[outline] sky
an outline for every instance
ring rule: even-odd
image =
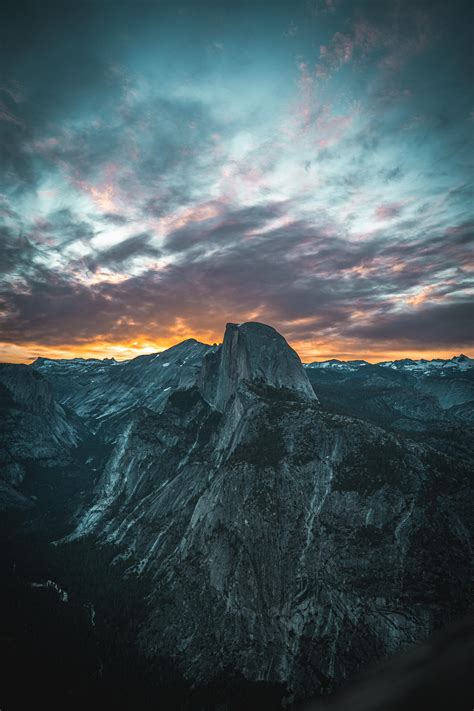
[[[226,322],[260,321],[278,328],[305,361],[339,358],[447,357],[474,351],[473,261],[474,4],[469,0],[327,0],[230,2],[71,2],[7,2],[0,15],[0,360],[26,362],[38,356],[127,358],[165,348],[191,336],[208,343],[221,341]]]

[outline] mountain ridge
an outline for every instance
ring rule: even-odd
[[[407,357],[397,360],[381,361],[373,363],[363,360],[348,360],[346,361],[335,358],[321,361],[312,361],[308,363],[302,363],[305,368],[325,367],[344,367],[349,366],[354,367],[368,365],[374,365],[384,367],[390,367],[394,368],[416,366],[420,368],[459,366],[470,368],[474,367],[474,359],[464,354],[460,354],[447,359],[434,358],[432,359],[414,359]]]
[[[264,323],[228,324],[222,345],[210,346],[187,340],[162,353],[141,356],[125,363],[82,362],[22,366],[32,382],[46,383],[54,407],[73,408],[85,431],[77,452],[90,475],[67,507],[59,502],[67,512],[54,547],[68,557],[81,547],[107,559],[99,574],[136,580],[141,591],[139,618],[133,619],[137,653],[152,661],[159,655],[170,658],[191,685],[205,685],[227,670],[250,681],[282,685],[295,700],[337,688],[364,663],[394,653],[431,634],[468,605],[474,503],[468,486],[474,447],[469,420],[472,386],[471,370],[424,378],[415,372],[369,364],[351,369],[306,367],[280,334]],[[65,468],[59,459],[54,490],[61,490]],[[9,447],[14,446],[19,433],[12,428],[3,433]],[[47,489],[43,493],[49,510],[57,505]],[[14,491],[23,492],[23,481],[13,482]],[[42,484],[31,476],[28,491]],[[40,515],[35,526],[46,525]]]
[[[178,346],[190,342],[197,343],[204,346],[215,347],[223,344],[215,344],[211,345],[194,338],[188,338],[160,351],[137,355],[132,358],[120,360],[113,357],[98,358],[94,357],[55,358],[44,356],[39,356],[30,362],[22,364],[26,365],[39,367],[48,362],[53,363],[69,364],[94,363],[100,364],[115,363],[120,364],[130,362],[139,358],[156,356]],[[327,363],[367,364],[376,365],[383,365],[387,364],[408,362],[421,363],[441,363],[469,361],[474,361],[472,357],[462,353],[455,355],[450,358],[414,359],[409,356],[405,356],[404,358],[386,361],[377,361],[373,363],[362,359],[348,359],[348,360],[333,358],[317,361],[302,362],[304,367],[318,366]]]
[[[366,422],[325,412],[314,395],[306,397],[306,371],[287,346],[269,327],[228,324],[223,345],[204,354],[199,377],[189,388],[175,390],[159,412],[138,411],[124,430],[69,540],[93,539],[99,545],[114,545],[129,575],[145,576],[152,581],[145,624],[139,631],[140,647],[146,655],[179,649],[177,664],[186,677],[200,684],[227,665],[250,679],[261,678],[261,659],[265,660],[264,680],[285,684],[296,696],[317,692],[320,677],[335,686],[355,669],[353,657],[370,659],[376,648],[390,654],[432,631],[441,619],[444,578],[448,569],[458,590],[451,589],[452,605],[462,608],[466,582],[463,567],[467,556],[466,517],[456,502],[467,476],[463,466],[421,444]],[[449,496],[437,504],[436,527],[426,534],[432,515],[432,494],[441,485],[443,465],[450,468]],[[455,514],[464,521],[456,535],[459,564],[442,545]],[[427,594],[429,584],[433,589],[422,607],[411,598]],[[309,659],[320,675],[308,682]],[[276,378],[272,358],[288,375]],[[438,550],[436,571],[429,561],[434,549]],[[391,373],[375,365],[367,369]],[[299,374],[294,381],[293,364]]]

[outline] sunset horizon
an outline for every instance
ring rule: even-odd
[[[109,343],[105,341],[72,345],[45,345],[37,344],[11,345],[9,349],[4,346],[0,349],[0,362],[30,364],[38,358],[57,359],[89,358],[94,359],[113,358],[119,362],[132,359],[139,356],[162,352],[190,338],[209,345],[222,343],[225,324],[220,332],[182,332],[175,338],[171,337],[163,341],[157,340],[132,340],[122,343]],[[454,344],[452,348],[423,350],[415,349],[370,350],[330,349],[322,345],[309,350],[307,344],[295,342],[287,338],[288,343],[298,354],[303,363],[333,359],[346,360],[364,360],[370,363],[408,358],[416,360],[449,359],[462,354],[471,357],[472,350],[470,344],[458,345]],[[285,336],[284,328],[276,329]]]

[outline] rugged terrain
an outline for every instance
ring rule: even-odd
[[[28,508],[33,504],[24,494],[21,486],[29,468],[37,464],[47,468],[67,465],[71,458],[72,453],[86,436],[87,430],[79,417],[72,411],[60,404],[54,399],[50,382],[40,373],[25,365],[0,364],[0,404],[2,415],[2,423],[0,429],[0,511],[13,507]]]
[[[37,361],[31,366],[2,366],[10,424],[2,430],[6,487],[30,503],[30,511],[18,529],[40,532],[46,548],[73,560],[87,549],[99,557],[102,577],[124,586],[141,609],[134,620],[133,644],[147,664],[165,657],[188,685],[203,689],[224,676],[281,690],[277,698],[302,699],[335,689],[366,663],[403,650],[464,613],[471,601],[472,522],[474,513],[471,477],[473,457],[472,415],[474,371],[471,360],[461,356],[443,365],[336,363],[302,365],[297,355],[274,329],[260,323],[228,324],[222,345],[212,347],[189,340],[167,351],[121,363],[113,361]],[[36,418],[42,418],[41,443],[25,453],[17,443],[29,438]],[[14,391],[15,370],[28,372],[28,407]],[[39,488],[39,475],[56,455],[57,470],[51,480],[52,494]],[[39,467],[23,478],[10,473],[26,459]],[[56,515],[57,527],[48,526],[46,511]],[[88,586],[89,605],[101,597]],[[72,484],[64,495],[65,470]]]

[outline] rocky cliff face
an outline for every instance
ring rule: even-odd
[[[193,339],[189,339],[162,352],[138,357],[129,361],[117,362],[112,359],[78,359],[57,361],[40,358],[33,364],[33,368],[45,376],[52,385],[54,395],[58,401],[74,410],[95,431],[102,429],[106,437],[113,438],[119,430],[122,421],[121,414],[143,405],[156,412],[162,408],[170,393],[176,389],[190,387],[197,379],[204,355],[213,349]]]
[[[259,324],[228,325],[222,347],[208,352],[194,381],[172,391],[159,411],[138,407],[127,419],[89,504],[80,513],[68,541],[88,538],[98,544],[116,546],[115,561],[126,567],[125,576],[140,576],[146,589],[146,614],[136,633],[142,650],[149,656],[166,655],[173,657],[185,675],[196,683],[206,683],[221,669],[231,669],[251,680],[279,681],[300,697],[338,684],[365,661],[389,654],[425,637],[449,617],[465,610],[468,598],[473,505],[469,468],[459,461],[367,422],[326,412],[320,406],[295,353],[273,329]]]
[[[222,411],[237,392],[248,384],[262,384],[279,389],[283,388],[305,399],[312,400],[317,399],[300,361],[295,351],[289,347],[285,340],[275,329],[260,323],[251,322],[243,324],[227,324],[223,344],[213,356],[208,368],[205,364],[200,380],[200,387],[205,397],[217,409]]]
[[[75,414],[66,410],[54,399],[50,383],[42,374],[25,365],[9,364],[0,364],[0,402],[2,413],[2,424],[0,430],[0,509],[30,506],[31,502],[22,495],[19,488],[23,481],[28,465],[39,464],[44,466],[63,465],[69,461],[70,453],[81,441],[86,433],[86,428]]]

